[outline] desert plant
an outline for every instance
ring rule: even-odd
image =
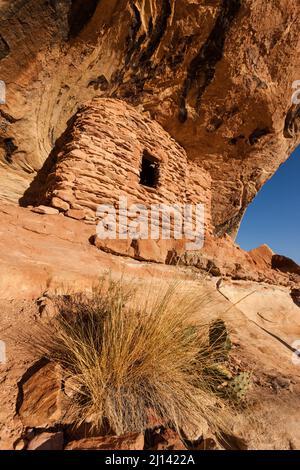
[[[216,350],[225,341],[209,344],[209,325],[191,323],[192,316],[201,309],[202,297],[193,293],[180,294],[180,289],[175,285],[162,289],[158,298],[153,300],[151,287],[140,296],[121,282],[109,281],[105,287],[101,286],[88,295],[78,294],[59,297],[56,303],[58,314],[42,331],[33,333],[31,343],[38,353],[61,365],[65,379],[73,388],[73,396],[68,413],[77,424],[88,419],[99,430],[105,421],[117,433],[145,429],[148,425],[150,412],[163,422],[173,425],[177,430],[197,427],[198,422],[204,417],[214,430],[224,429],[230,412],[214,391],[214,375],[207,372],[215,363]]]
[[[232,346],[228,331],[225,322],[221,319],[217,319],[210,324],[209,331],[209,339],[210,347],[219,354],[219,360],[226,360],[230,351]]]
[[[251,373],[247,371],[243,371],[245,372],[241,372],[232,379],[229,384],[228,391],[228,396],[232,399],[238,401],[239,401],[243,400],[246,396],[249,389],[251,385]]]
[[[222,319],[218,319],[210,323],[209,330],[209,342],[212,355],[215,359],[215,363],[212,362],[205,371],[208,377],[208,382],[212,385],[214,393],[221,397],[231,400],[233,402],[238,402],[245,399],[251,386],[251,373],[247,371],[243,371],[233,374],[228,367],[230,360],[229,354],[232,348],[232,344],[226,324]]]

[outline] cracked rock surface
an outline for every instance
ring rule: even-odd
[[[157,0],[53,0],[1,1],[0,40],[0,77],[7,84],[7,104],[0,107],[0,194],[2,199],[18,203],[49,156],[56,142],[66,129],[67,123],[84,102],[95,97],[111,97],[125,100],[162,125],[185,150],[190,160],[198,161],[211,176],[212,220],[217,235],[235,234],[245,210],[261,187],[287,158],[299,142],[299,106],[291,104],[292,83],[300,77],[299,33],[300,7],[298,0],[231,0],[206,1],[202,0],[161,1]]]

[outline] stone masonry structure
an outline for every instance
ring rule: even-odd
[[[61,148],[58,152],[54,169],[49,174],[46,184],[46,198],[49,205],[63,212],[68,216],[92,223],[98,222],[97,209],[100,204],[114,205],[118,214],[119,196],[126,196],[128,205],[143,204],[148,208],[152,205],[196,204],[201,202],[205,207],[205,218],[208,229],[210,212],[210,179],[207,173],[196,164],[188,161],[186,153],[169,135],[160,125],[121,100],[109,99],[95,99],[80,109],[66,131]],[[158,244],[150,240],[141,240],[132,244],[132,240],[110,240],[105,242],[97,240],[101,247],[117,253],[128,254],[143,259],[165,261],[167,254],[174,249],[180,250],[184,240],[157,240]],[[163,223],[160,219],[160,228]]]

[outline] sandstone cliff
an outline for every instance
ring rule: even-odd
[[[55,143],[66,129],[68,121],[83,103],[93,97],[117,97],[129,102],[161,124],[185,150],[189,159],[199,162],[211,177],[212,218],[215,231],[218,235],[235,233],[246,207],[264,183],[285,160],[299,142],[299,107],[291,104],[292,84],[300,75],[299,38],[299,2],[295,0],[265,1],[261,0],[201,1],[188,0],[172,1],[141,0],[87,1],[55,0],[49,1],[1,1],[0,40],[0,78],[7,83],[7,106],[1,106],[0,144],[1,174],[1,198],[18,203],[49,156]]]
[[[299,309],[300,266],[264,246],[247,253],[234,244],[234,238],[246,208],[262,187],[300,142],[300,106],[291,102],[293,82],[300,79],[300,5],[298,0],[37,0],[1,0],[0,5],[0,79],[6,83],[6,103],[0,106],[0,353],[4,351],[7,361],[0,360],[0,449],[89,448],[144,449],[144,435],[132,433],[121,438],[93,436],[88,423],[76,435],[62,419],[62,399],[67,393],[58,371],[42,359],[36,363],[20,350],[14,339],[21,326],[30,330],[53,317],[53,299],[57,294],[87,291],[106,273],[134,281],[143,294],[144,281],[152,280],[151,291],[154,297],[160,292],[164,281],[176,280],[199,291],[203,288],[208,301],[201,312],[209,321],[221,317],[230,325],[238,368],[253,369],[253,392],[248,403],[253,427],[246,418],[236,423],[233,435],[226,437],[223,447],[234,449],[257,448],[300,449],[299,400],[300,380],[297,349],[293,346],[300,336]],[[121,192],[131,195],[134,202],[204,202],[207,212],[204,250],[187,253],[179,247],[162,244],[101,244],[95,235],[95,212],[100,202],[115,202]],[[157,165],[165,165],[160,174],[164,186],[157,191],[140,187],[139,170],[141,155],[157,169]],[[158,448],[185,448],[177,434],[166,428],[152,438]],[[203,423],[196,431],[202,440],[200,447],[218,445]],[[167,257],[171,248],[174,252],[171,260]]]

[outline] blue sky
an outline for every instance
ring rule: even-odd
[[[300,264],[300,152],[300,147],[298,147],[291,157],[282,165],[274,176],[266,183],[250,206],[248,208],[244,218],[236,241],[244,250],[250,250],[264,244],[268,245],[278,254],[282,254],[291,258]]]

